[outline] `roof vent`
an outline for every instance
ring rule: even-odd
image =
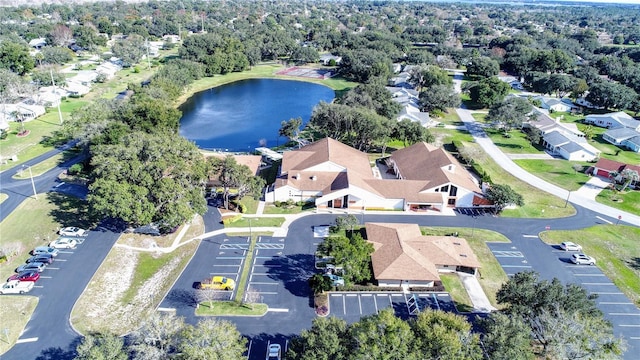
[[[296,179],[300,179],[301,176],[300,173],[297,173],[295,177]]]
[[[317,180],[317,176],[315,175],[314,174],[311,178],[312,181],[316,181]]]

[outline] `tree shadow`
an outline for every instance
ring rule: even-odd
[[[640,270],[640,257],[634,257],[630,259],[625,261],[630,267],[636,270]]]
[[[309,306],[313,308],[313,298],[311,289],[308,283],[309,278],[316,273],[314,265],[314,257],[310,254],[293,254],[290,255],[275,257],[264,262],[264,266],[268,268],[268,274],[269,278],[282,282],[285,289],[295,296],[300,297],[305,297],[310,299]]]
[[[91,228],[100,221],[90,214],[88,203],[85,201],[75,197],[56,192],[51,192],[47,195],[50,202],[56,206],[48,214],[53,217],[54,221],[64,226],[76,226],[86,228]]]
[[[78,336],[69,344],[68,349],[65,350],[60,347],[51,347],[43,350],[39,356],[34,359],[37,360],[72,360],[76,358],[76,349],[82,340],[82,336]]]

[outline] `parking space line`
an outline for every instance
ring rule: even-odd
[[[623,295],[623,293],[621,292],[599,292],[595,291],[597,292],[590,292],[591,294],[606,295]]]
[[[343,302],[343,312],[345,316],[346,314],[346,303],[344,295],[342,298]]]
[[[43,288],[43,286],[41,285],[35,285],[34,288]]]
[[[390,296],[398,297],[402,296],[402,294],[390,294]]]
[[[34,342],[38,341],[38,337],[33,337],[31,338],[18,339],[16,342],[16,344],[22,343],[33,342]]]
[[[239,265],[233,264],[214,264],[211,266],[217,267],[221,267],[230,266],[239,267]]]
[[[525,265],[500,265],[504,268],[530,268],[533,266]]]
[[[235,272],[230,273],[228,272],[219,272],[211,273],[211,272],[208,274],[213,275],[236,275],[239,273]]]
[[[347,297],[352,297],[359,296],[357,294],[346,294]]]
[[[236,257],[226,256],[219,256],[215,258],[218,259],[223,259],[221,260],[228,259],[245,259],[245,257],[243,256]]]
[[[538,238],[538,236],[536,235],[527,235],[523,234],[522,236],[525,238]]]
[[[281,256],[279,255],[274,255],[272,256],[254,256],[255,259],[271,259],[276,258]],[[281,265],[276,265],[279,266]]]
[[[596,218],[598,218],[600,220],[605,222],[609,224],[612,224],[612,222],[605,219],[599,216],[596,216]]]
[[[251,284],[260,285],[279,285],[279,282],[251,282]]]
[[[617,316],[640,316],[640,313],[608,313],[608,315]]]
[[[437,300],[437,295],[435,294],[433,294],[433,298],[438,310],[440,310],[440,306],[438,301]]]
[[[278,294],[278,292],[271,292],[255,291],[260,294],[273,295]]]
[[[374,301],[375,308],[376,310],[376,314],[380,313],[379,312],[377,302],[377,297],[373,297]]]
[[[631,302],[600,302],[597,304],[618,305],[633,305],[633,303]]]
[[[332,297],[337,297],[342,296],[342,294],[331,294]]]
[[[53,277],[47,276],[40,276],[40,279],[50,279]]]
[[[640,327],[640,325],[632,324],[622,324],[617,326],[624,327]]]
[[[55,262],[65,262],[68,260],[66,259],[55,259]]]
[[[360,313],[362,316],[362,309],[361,302],[361,298],[362,297],[358,296],[358,300],[359,304]]]
[[[75,252],[69,251],[59,251],[59,253],[66,254],[72,254]]]
[[[362,294],[359,296],[368,297],[372,296],[372,294]]]
[[[51,267],[47,267],[46,269],[53,270],[59,270],[60,268]]]
[[[252,275],[254,275],[267,276],[271,274],[267,273],[252,273]]]
[[[606,283],[580,283],[583,285],[600,285],[611,286],[615,286],[615,284],[613,283],[608,282]]]

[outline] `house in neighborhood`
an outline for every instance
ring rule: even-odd
[[[630,169],[636,171],[640,175],[640,166],[636,165],[627,164],[603,158],[598,161],[588,172],[596,176],[599,176],[607,178],[611,178],[613,174],[617,174],[614,180],[620,181],[621,179],[620,174],[626,169]],[[638,186],[640,182],[636,181],[631,182],[631,186]]]
[[[429,113],[420,111],[419,98],[419,92],[411,88],[399,87],[385,87],[392,95],[392,100],[402,105],[402,109],[396,119],[400,121],[404,119],[408,119],[412,121],[418,122],[424,126],[428,126],[432,123]]]
[[[29,46],[34,48],[36,49],[40,49],[48,44],[45,38],[36,38],[29,41]]]
[[[417,224],[389,223],[365,223],[367,241],[373,244],[374,252],[371,256],[374,277],[379,286],[394,287],[432,287],[441,282],[439,274],[444,273],[464,272],[475,275],[480,267],[479,261],[465,239],[451,236],[423,236]]]
[[[405,71],[403,71],[390,78],[388,82],[388,85],[394,87],[401,87],[411,89],[413,89],[413,85],[410,84],[411,74]]]
[[[280,174],[265,196],[267,201],[285,201],[290,200],[312,202],[320,209],[370,209],[416,211],[442,211],[448,207],[472,207],[476,198],[482,198],[482,192],[477,183],[461,164],[443,149],[424,143],[417,143],[408,148],[396,151],[385,163],[379,162],[372,166],[366,154],[330,138],[325,138],[298,149],[284,153],[281,167]]]
[[[603,109],[603,107],[599,106],[597,106],[586,100],[585,97],[581,97],[576,99],[575,104],[579,105],[580,106],[592,109]]]
[[[636,152],[640,152],[640,132],[629,128],[623,127],[620,127],[608,130],[602,135],[603,139],[615,145],[626,148],[632,151]]]
[[[334,59],[335,64],[338,65],[341,63],[342,59],[342,57],[330,54],[322,54],[324,55],[320,55],[320,63],[321,63],[326,66],[330,65],[332,59],[333,61]]]
[[[9,127],[8,122],[11,121],[30,121],[46,113],[45,107],[37,104],[31,99],[26,99],[18,102],[9,104],[9,103],[0,104],[0,121],[3,125],[0,128],[4,127],[5,129]]]
[[[615,113],[601,114],[588,115],[585,119],[585,123],[595,125],[600,127],[609,128],[617,128],[622,127],[629,128],[636,131],[640,131],[640,121],[635,119],[631,116],[624,112],[620,111]]]
[[[572,108],[571,104],[566,103],[560,99],[549,97],[539,96],[534,99],[541,101],[541,108],[544,109],[555,112],[571,112]]]
[[[550,153],[572,161],[593,161],[599,157],[601,152],[596,148],[589,144],[584,134],[577,127],[575,123],[562,123],[558,119],[554,119],[539,109],[533,108],[537,115],[536,120],[528,121],[523,127],[534,127],[540,130],[542,137],[542,144]]]

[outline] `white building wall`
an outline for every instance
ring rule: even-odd
[[[472,207],[473,205],[473,200],[475,193],[467,190],[466,189],[458,188],[457,198],[456,205],[458,207]]]

